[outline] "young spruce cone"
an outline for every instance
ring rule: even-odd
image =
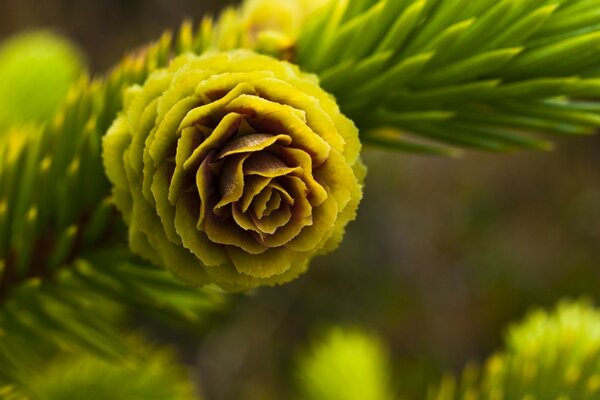
[[[341,240],[346,224],[353,219],[362,193],[361,184],[365,171],[359,157],[360,145],[357,129],[352,122],[341,114],[333,98],[319,87],[316,77],[302,73],[293,65],[245,50],[199,56],[185,55],[174,60],[168,68],[154,72],[142,87],[135,86],[127,90],[124,109],[104,138],[104,160],[107,173],[114,186],[114,200],[128,224],[130,245],[133,251],[166,268],[188,285],[201,285],[213,282],[231,291],[288,282],[303,272],[313,256],[332,250]]]

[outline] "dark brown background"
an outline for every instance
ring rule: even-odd
[[[102,71],[110,66],[129,50],[157,37],[167,28],[175,29],[186,17],[197,20],[207,12],[215,13],[228,4],[238,3],[237,1],[217,0],[0,0],[0,38],[24,29],[49,27],[69,36],[87,51],[93,70]]]
[[[600,141],[597,137],[560,140],[557,152],[548,153],[523,153],[503,156],[472,153],[460,160],[427,158],[367,149],[363,156],[370,169],[365,194],[358,220],[350,226],[346,240],[338,252],[315,261],[309,273],[292,284],[241,297],[230,314],[214,330],[201,339],[175,336],[173,341],[180,344],[183,359],[189,362],[208,399],[287,399],[294,393],[293,360],[315,331],[331,325],[357,326],[382,336],[394,358],[395,377],[410,376],[395,380],[402,391],[418,390],[424,373],[459,368],[469,359],[480,359],[500,345],[504,327],[534,306],[549,306],[564,296],[597,298],[600,280]],[[158,36],[164,29],[175,27],[186,17],[198,18],[208,10],[223,6],[226,2],[190,0],[53,0],[0,0],[0,37],[31,27],[52,27],[72,37],[88,55],[92,71],[103,71],[118,60],[124,52]]]

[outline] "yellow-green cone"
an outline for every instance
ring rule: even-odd
[[[142,87],[135,86],[127,90],[124,109],[104,138],[104,163],[109,178],[114,186],[114,200],[129,226],[130,247],[154,263],[166,266],[173,274],[189,285],[201,285],[213,282],[228,290],[243,290],[259,286],[284,283],[304,272],[312,256],[332,250],[341,241],[346,223],[353,219],[362,194],[361,186],[364,169],[359,157],[360,145],[357,129],[352,122],[341,114],[333,98],[319,87],[315,76],[301,73],[294,65],[244,50],[200,56],[184,55],[174,60],[168,68],[154,72]]]

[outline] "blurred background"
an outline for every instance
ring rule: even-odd
[[[161,338],[178,346],[181,357],[193,371],[207,400],[289,398],[294,394],[293,367],[297,356],[315,334],[330,326],[358,327],[381,337],[390,352],[396,376],[405,377],[394,381],[395,387],[415,399],[425,383],[424,376],[461,369],[468,360],[480,360],[501,345],[504,328],[535,306],[551,306],[562,297],[600,297],[600,137],[560,140],[555,151],[547,153],[523,153],[499,156],[472,152],[457,160],[404,155],[366,148],[363,155],[369,170],[364,199],[357,220],[350,227],[339,251],[316,260],[308,274],[284,287],[264,289],[237,298],[228,314],[221,316],[211,331],[199,337],[152,326]],[[185,17],[197,21],[201,16],[235,2],[199,0],[1,0],[0,5],[0,41],[27,29],[50,28],[71,38],[82,49],[93,73],[102,73],[132,49],[158,37],[164,29],[176,28]]]

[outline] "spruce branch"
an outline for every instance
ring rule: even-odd
[[[532,399],[546,400],[563,399],[591,400],[600,398],[600,313],[586,301],[562,301],[552,312],[540,311],[533,312],[521,323],[509,329],[506,339],[506,349],[489,358],[482,369],[473,365],[467,366],[459,380],[448,376],[435,388],[430,391],[427,398],[431,400],[461,400],[474,399],[487,400]]]
[[[393,1],[358,0],[354,1],[331,1],[304,25],[298,41],[297,63],[303,68],[319,75],[324,88],[335,95],[343,111],[358,124],[364,142],[396,149],[446,154],[453,148],[467,147],[493,151],[508,151],[518,149],[549,149],[552,143],[534,134],[539,132],[566,136],[591,134],[600,126],[600,108],[595,100],[600,94],[600,3],[586,0],[501,0],[411,0]]]
[[[25,400],[64,400],[69,399],[104,400],[108,399],[121,400],[145,400],[156,399],[189,400],[198,399],[191,381],[181,365],[177,364],[172,354],[167,349],[159,349],[136,337],[125,336],[119,340],[120,348],[124,350],[123,357],[125,362],[108,361],[89,354],[63,355],[51,359],[40,360],[36,368],[32,369],[24,382],[14,382],[4,385],[0,384],[0,395],[2,399]]]
[[[131,255],[127,249],[118,246],[111,249],[88,255],[87,260],[79,259],[68,269],[62,269],[49,281],[38,278],[31,278],[12,292],[10,299],[3,304],[0,313],[0,357],[3,361],[0,365],[0,382],[26,384],[33,368],[58,351],[68,354],[86,352],[116,363],[127,361],[127,357],[141,356],[129,351],[122,338],[128,315],[145,316],[150,319],[162,319],[174,326],[179,325],[198,328],[209,322],[209,318],[226,307],[227,301],[220,292],[212,287],[199,291],[193,291],[179,284],[164,270],[152,268]]]

